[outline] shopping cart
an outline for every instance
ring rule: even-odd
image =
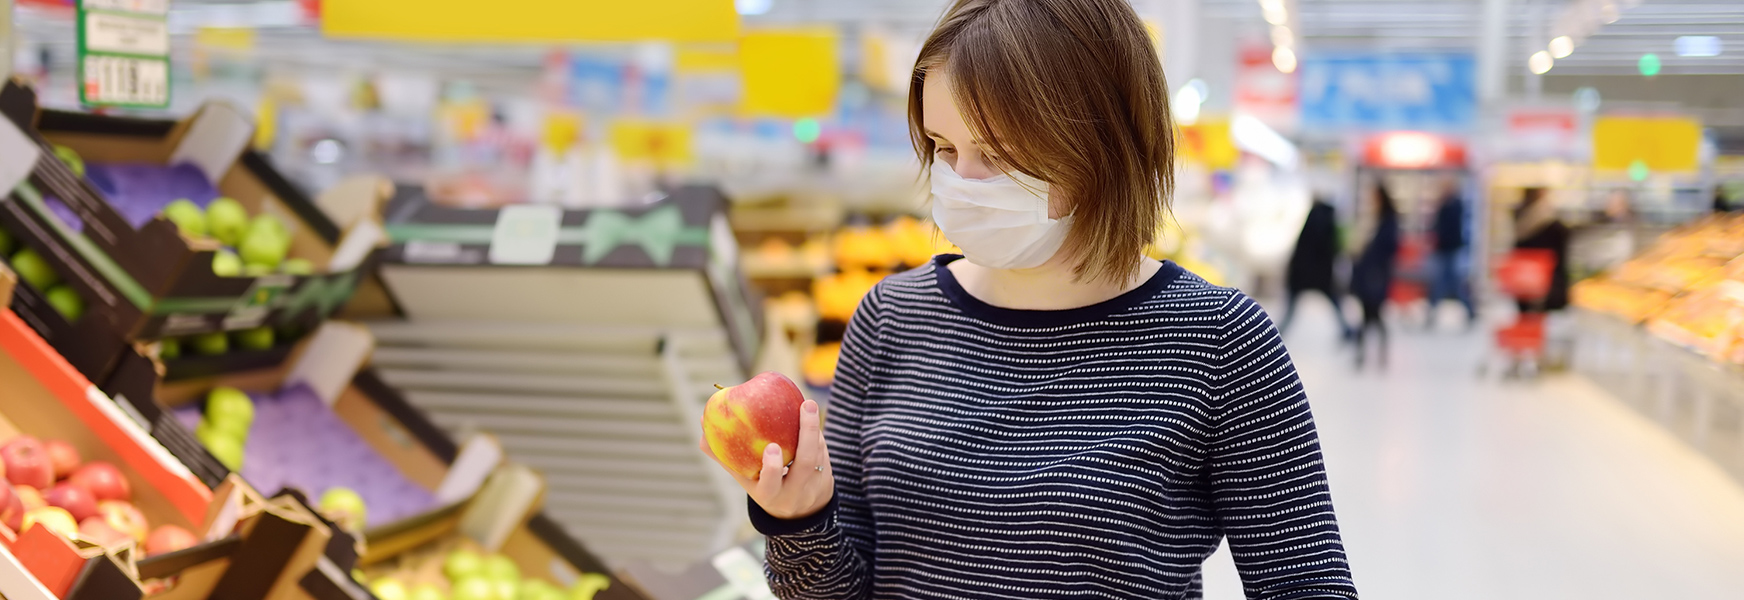
[[[1524,308],[1533,309],[1520,311],[1514,322],[1495,331],[1494,340],[1496,355],[1503,360],[1508,375],[1521,375],[1529,366],[1534,373],[1544,368],[1546,345],[1545,311],[1541,308],[1551,289],[1556,260],[1555,254],[1551,250],[1519,249],[1507,254],[1499,261],[1495,271],[1498,288]],[[1487,370],[1490,362],[1486,361],[1480,368],[1480,374]]]

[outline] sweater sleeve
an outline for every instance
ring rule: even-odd
[[[787,521],[770,516],[753,501],[749,502],[752,524],[768,538],[766,572],[772,591],[781,599],[839,600],[869,598],[874,541],[872,519],[867,504],[861,432],[865,396],[877,349],[876,324],[879,319],[878,287],[873,290],[860,304],[847,327],[831,390],[823,427],[835,480],[834,496],[827,507],[810,517]]]
[[[1275,326],[1254,300],[1235,291],[1223,310],[1220,368],[1214,384],[1214,427],[1208,450],[1208,474],[1216,517],[1227,538],[1248,599],[1357,598],[1336,521],[1317,434],[1304,390]]]

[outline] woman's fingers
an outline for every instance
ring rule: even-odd
[[[802,403],[800,418],[800,430],[794,464],[794,475],[798,478],[797,482],[805,482],[818,473],[816,467],[821,465],[828,469],[828,458],[821,445],[821,432],[818,406],[813,400],[807,400]]]
[[[765,499],[774,499],[781,489],[784,471],[781,448],[778,444],[770,443],[766,447],[762,459],[763,465],[759,477],[753,484],[752,495],[760,500]]]

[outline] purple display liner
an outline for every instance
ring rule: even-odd
[[[203,208],[221,194],[199,168],[191,164],[162,165],[139,163],[86,163],[87,177],[109,203],[136,229],[142,227],[172,202],[179,199],[187,199]]]
[[[283,488],[297,488],[316,503],[325,490],[337,486],[352,488],[366,501],[368,526],[377,526],[413,516],[438,508],[434,494],[406,478],[395,466],[384,459],[307,386],[299,384],[271,394],[250,394],[255,403],[255,419],[246,443],[242,475],[253,487],[269,494]],[[177,418],[192,431],[201,420],[201,404],[191,404],[175,408]]]

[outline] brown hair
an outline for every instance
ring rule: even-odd
[[[1012,169],[1049,183],[1051,197],[1062,199],[1075,219],[1064,246],[1080,258],[1074,270],[1079,279],[1124,282],[1136,277],[1141,253],[1151,243],[1167,215],[1173,190],[1174,127],[1168,103],[1167,83],[1149,33],[1125,0],[955,0],[923,45],[913,71],[909,93],[909,126],[913,144],[922,164],[930,166],[935,144],[925,133],[922,102],[925,77],[935,66],[951,73],[951,92],[973,134],[1004,162],[997,168]]]

